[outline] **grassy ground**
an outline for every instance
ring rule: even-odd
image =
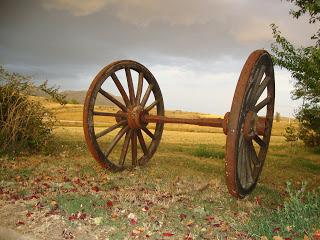
[[[166,125],[160,146],[156,154],[146,166],[119,173],[111,173],[101,169],[88,152],[83,137],[81,121],[82,108],[78,105],[68,105],[63,108],[54,106],[58,119],[63,120],[55,131],[59,143],[56,147],[56,154],[52,155],[23,156],[15,159],[1,159],[0,186],[1,225],[13,228],[41,239],[226,239],[258,239],[262,236],[270,238],[277,235],[289,239],[296,239],[311,236],[320,226],[320,196],[316,193],[310,195],[293,190],[301,188],[302,182],[308,182],[305,191],[312,193],[319,186],[320,178],[320,156],[303,147],[299,143],[294,146],[287,144],[281,134],[287,122],[275,123],[269,153],[257,188],[250,196],[242,200],[236,200],[228,194],[224,180],[224,155],[225,137],[220,129],[201,127]],[[183,113],[177,111],[168,112],[167,116],[190,117],[211,117],[194,113]],[[292,182],[289,191],[286,186],[287,181]],[[299,214],[306,220],[298,220]],[[307,219],[311,219],[315,224],[310,223]],[[287,212],[280,209],[290,209]],[[298,208],[305,209],[306,213]]]

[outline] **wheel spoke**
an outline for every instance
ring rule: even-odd
[[[254,100],[255,94],[255,93],[257,90],[259,86],[263,75],[266,69],[266,67],[267,66],[263,65],[261,67],[253,77],[253,79],[257,79],[254,84],[254,86],[252,90],[251,89],[251,94],[250,98],[248,102],[249,102],[249,106],[251,106],[255,104]]]
[[[123,120],[118,123],[100,132],[95,135],[96,136],[96,140],[97,139],[103,136],[116,129],[123,125],[127,122],[127,120]]]
[[[100,87],[99,91],[101,94],[115,104],[125,112],[127,112],[127,108],[120,102],[111,95],[102,89]]]
[[[135,98],[134,92],[134,88],[132,80],[132,76],[129,68],[125,68],[125,71],[128,85],[129,91],[130,100],[131,104],[134,104]]]
[[[154,135],[150,132],[150,130],[145,127],[143,127],[142,130],[152,139],[154,139]]]
[[[93,115],[100,116],[105,116],[120,117],[127,117],[127,114],[125,113],[118,113],[120,112],[116,113],[112,113],[104,112],[95,111],[94,110]]]
[[[156,99],[154,102],[147,107],[146,106],[145,111],[149,112],[151,110],[158,104],[158,102]]]
[[[262,147],[265,147],[266,145],[264,141],[257,135],[255,135],[253,139],[254,139],[257,144]]]
[[[105,156],[108,157],[116,145],[122,137],[129,129],[129,127],[128,126],[124,126],[118,133],[115,137],[111,142],[109,145],[109,146],[105,153]]]
[[[137,134],[136,130],[133,130],[133,133],[131,137],[131,144],[132,150],[131,148],[132,158],[132,165],[135,166],[137,165]]]
[[[147,155],[148,153],[147,147],[142,134],[141,130],[139,130],[141,129],[137,130],[137,134],[140,145],[143,151],[144,155]]]
[[[265,74],[266,66],[264,65],[262,65],[258,72],[257,79],[257,84],[259,85],[263,76],[264,72]]]
[[[129,99],[123,87],[115,73],[113,73],[112,72],[111,77],[113,80],[121,95],[127,107],[130,105]]]
[[[252,172],[251,159],[251,155],[247,145],[247,143],[245,144],[246,160],[246,187],[248,183],[249,184],[251,185],[253,181],[252,176]]]
[[[272,101],[272,97],[270,96],[267,97],[262,101],[254,107],[254,111],[257,112],[259,111],[268,104]]]
[[[256,92],[255,94],[254,92],[253,102],[251,103],[255,104],[258,100],[262,94],[264,90],[267,86],[271,79],[272,78],[268,76],[264,78],[264,79],[259,86],[259,87]]]
[[[252,141],[249,141],[248,144],[249,152],[250,150],[251,159],[255,167],[259,166],[260,165],[257,154],[253,145]]]
[[[140,103],[141,97],[143,86],[143,72],[140,72],[139,74],[139,78],[138,82],[137,91],[136,100],[136,104]]]
[[[144,107],[149,97],[153,87],[153,85],[149,85],[141,102],[142,107]]]
[[[240,180],[242,184],[243,186],[246,178],[246,173],[244,165],[245,163],[245,151],[244,151],[245,149],[243,145],[243,136],[241,139],[241,143],[239,147],[240,147],[241,152],[240,157],[241,157],[239,162],[240,166]]]
[[[130,130],[126,132],[126,134],[124,142],[121,153],[119,161],[119,165],[124,166],[124,164],[126,157],[130,141],[130,139],[132,135],[132,129],[130,129]]]

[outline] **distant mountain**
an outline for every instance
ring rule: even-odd
[[[66,96],[67,101],[70,102],[76,102],[80,104],[82,104],[84,103],[87,92],[88,91],[73,91],[69,90],[67,91],[62,91],[61,93]],[[100,94],[98,94],[98,96],[96,100],[96,105],[101,105],[114,106],[114,105],[111,101],[104,97]],[[123,99],[122,98],[118,96],[114,96],[117,100],[123,103]]]

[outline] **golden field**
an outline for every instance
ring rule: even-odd
[[[251,195],[239,201],[229,195],[224,180],[224,157],[226,137],[221,129],[187,125],[166,124],[158,150],[150,161],[144,166],[116,173],[112,173],[100,167],[88,152],[84,138],[82,126],[82,106],[71,104],[63,106],[50,102],[44,104],[53,111],[59,121],[54,130],[57,143],[55,147],[56,153],[47,156],[43,155],[21,156],[13,162],[9,160],[4,162],[0,176],[2,183],[2,193],[8,190],[8,194],[1,195],[0,204],[2,210],[0,216],[4,220],[3,225],[15,228],[22,232],[32,234],[41,239],[61,239],[61,232],[68,232],[77,239],[88,233],[88,239],[124,239],[221,239],[260,239],[260,235],[254,236],[243,230],[258,209],[276,209],[288,196],[286,192],[286,182],[290,181],[294,188],[299,188],[303,182],[308,182],[307,189],[311,191],[319,186],[320,178],[320,156],[306,148],[299,142],[293,144],[287,143],[283,136],[284,128],[288,125],[287,121],[274,122],[272,136],[268,154],[258,185]],[[182,118],[223,117],[213,115],[175,111],[167,111],[165,116]],[[110,117],[99,117],[94,120],[99,123],[95,130],[100,131],[111,125],[115,120]],[[117,111],[112,107],[98,106],[100,111]],[[103,140],[106,144],[118,131],[114,131]],[[119,157],[120,150],[118,146],[111,157]],[[14,205],[11,204],[13,194],[17,198]],[[204,150],[207,155],[198,155]],[[270,235],[263,233],[270,237],[275,234],[271,231]],[[41,204],[42,208],[32,207]],[[28,217],[29,211],[33,217]]]

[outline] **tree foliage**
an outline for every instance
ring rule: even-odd
[[[296,113],[296,116],[300,123],[299,136],[307,146],[315,146],[320,145],[320,45],[319,30],[310,38],[315,40],[315,45],[304,47],[296,47],[283,36],[275,24],[271,24],[273,35],[275,41],[271,46],[274,56],[273,60],[275,64],[285,68],[290,71],[294,81],[294,89],[292,92],[292,98],[296,100],[301,98],[303,103]],[[293,17],[298,18],[304,14],[309,14],[309,23],[312,24],[320,22],[320,0],[314,0],[308,1],[304,0],[286,0],[296,5],[297,9],[295,10],[290,10],[290,13]]]
[[[297,8],[296,10],[292,9],[291,9],[289,13],[295,18],[299,19],[302,15],[307,14],[309,15],[309,23],[312,24],[317,23],[315,22],[320,22],[320,1],[318,0],[286,0],[289,2],[293,3]],[[318,31],[310,38],[316,40],[317,40],[317,44],[319,47],[320,43],[320,29],[318,29]]]
[[[295,127],[291,124],[289,124],[285,129],[285,131],[283,135],[284,135],[285,139],[288,142],[292,142],[290,143],[297,141],[298,139],[298,135]]]

